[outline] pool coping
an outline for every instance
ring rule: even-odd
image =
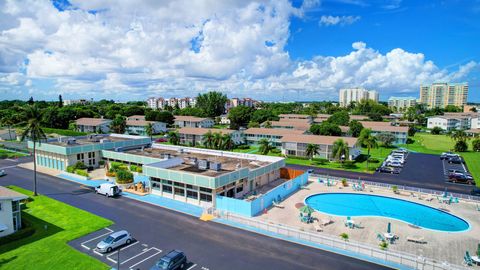
[[[443,210],[419,203],[410,201],[403,199],[381,195],[371,194],[358,193],[348,192],[325,192],[323,193],[319,193],[311,194],[304,198],[303,202],[307,206],[306,200],[310,197],[317,195],[334,194],[351,194],[356,195],[373,196],[399,200],[419,205],[435,210],[439,211],[457,218],[463,221],[468,225],[467,229],[460,231],[449,231],[439,230],[427,228],[410,223],[403,220],[391,217],[372,215],[360,215],[350,216],[357,217],[374,217],[379,218],[396,220],[412,226],[418,227],[422,229],[431,231],[436,232],[453,234],[458,233],[465,233],[471,230],[472,226],[467,220],[463,218]],[[312,207],[315,211],[324,214],[339,217],[348,217],[344,215],[339,215],[327,213],[316,209]]]

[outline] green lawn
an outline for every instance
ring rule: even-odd
[[[74,131],[75,130],[64,129],[46,128],[44,127],[42,128],[46,134],[56,134],[64,136],[81,136],[86,135],[89,133]]]
[[[27,156],[27,154],[25,154],[17,152],[10,151],[0,148],[0,159],[3,158],[15,158],[25,156]]]
[[[416,133],[414,137],[413,136],[414,142],[411,144],[402,145],[402,146],[412,151],[423,153],[432,154],[440,154],[444,152],[453,150],[454,145],[454,141],[446,135],[434,135],[426,133]],[[477,184],[480,188],[480,153],[471,151],[467,152],[458,152],[464,159],[470,172],[476,181]],[[471,140],[469,143],[469,149],[472,149]]]
[[[0,246],[0,268],[5,270],[30,269],[110,269],[107,265],[95,259],[68,246],[67,242],[112,224],[112,222],[108,220],[79,209],[41,195],[36,197],[32,197],[34,200],[26,204],[26,208],[22,213],[22,218],[26,220],[36,228],[35,233],[28,237]],[[9,187],[24,194],[31,196],[32,192],[16,187]]]
[[[228,129],[229,127],[229,125],[227,124],[216,124],[212,127],[215,129]]]
[[[245,149],[233,149],[232,151],[234,152],[245,153],[258,154],[258,148],[260,147],[256,146],[249,146],[249,148]]]
[[[331,162],[319,161],[318,159],[308,160],[291,157],[286,158],[286,163],[289,164],[305,165],[318,167],[321,168],[350,171],[359,172],[369,173],[373,173],[376,169],[391,151],[393,149],[382,147],[376,149],[372,149],[370,154],[372,158],[376,158],[380,161],[378,163],[374,163],[370,162],[368,170],[367,172],[367,164],[366,159],[367,149],[362,148],[362,155],[352,164],[343,165],[338,162]]]

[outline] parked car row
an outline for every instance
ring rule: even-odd
[[[125,246],[130,245],[134,240],[130,233],[125,230],[114,232],[109,235],[97,244],[95,250],[102,253],[109,253],[118,248]],[[159,259],[150,269],[153,270],[169,270],[184,269],[187,264],[187,258],[184,252],[177,250],[173,250],[168,253]]]
[[[394,150],[390,153],[382,164],[377,170],[379,172],[384,173],[399,174],[404,165],[405,165],[408,154],[408,150],[407,150],[403,148],[399,148]]]
[[[474,185],[475,183],[474,179],[471,174],[467,170],[465,166],[463,158],[459,155],[451,152],[444,152],[440,157],[441,160],[443,160],[445,169],[445,175],[448,182]]]

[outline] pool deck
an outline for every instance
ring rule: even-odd
[[[287,198],[281,203],[285,208],[271,207],[267,213],[256,217],[258,219],[290,226],[302,229],[306,231],[315,232],[314,224],[301,223],[298,217],[299,213],[294,204],[303,203],[305,198],[315,193],[337,192],[360,193],[387,196],[423,204],[435,208],[440,208],[467,221],[471,225],[468,231],[451,233],[412,227],[407,223],[397,220],[381,217],[351,217],[355,222],[362,225],[363,229],[349,229],[343,224],[347,217],[330,216],[326,214],[316,212],[312,215],[320,220],[330,218],[334,223],[322,227],[324,231],[317,233],[333,236],[337,236],[343,233],[347,233],[352,241],[362,242],[374,246],[378,246],[379,242],[376,237],[378,232],[382,234],[386,232],[388,222],[390,222],[392,230],[399,238],[394,244],[389,245],[389,250],[405,252],[434,259],[440,262],[448,262],[461,265],[466,250],[474,254],[480,239],[480,211],[477,211],[475,203],[460,200],[460,202],[449,205],[439,203],[435,197],[432,201],[420,200],[417,195],[413,198],[410,192],[403,191],[399,194],[395,194],[389,189],[367,186],[365,191],[355,191],[350,187],[342,187],[340,183],[332,187],[328,187],[322,183],[318,183],[315,179],[311,178],[307,188],[300,190]],[[420,236],[425,238],[426,244],[419,244],[406,241],[408,236]]]

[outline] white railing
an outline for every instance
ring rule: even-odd
[[[222,218],[232,222],[240,223],[249,227],[265,231],[276,234],[280,236],[287,237],[310,242],[314,244],[325,246],[327,250],[332,249],[335,251],[352,253],[359,256],[365,256],[376,259],[380,261],[403,265],[412,269],[433,270],[463,270],[468,268],[444,262],[438,262],[432,259],[408,253],[392,250],[383,250],[378,247],[368,245],[350,240],[346,241],[319,233],[314,233],[280,224],[271,223],[251,218],[241,216],[226,212],[221,212],[217,215]]]
[[[392,189],[392,186],[397,186],[398,189],[401,190],[413,192],[429,194],[436,195],[443,195],[444,191],[435,190],[415,187],[408,186],[404,185],[394,184],[390,184],[379,182],[375,182],[366,180],[359,178],[360,179],[355,179],[325,175],[315,174],[311,174],[310,177],[318,178],[327,179],[338,181],[342,181],[344,178],[347,182],[352,183],[359,183],[364,182],[366,185],[380,187],[388,189]],[[453,195],[451,196],[457,197],[461,199],[473,201],[480,202],[480,196],[475,196],[471,195],[452,192],[448,192]]]

